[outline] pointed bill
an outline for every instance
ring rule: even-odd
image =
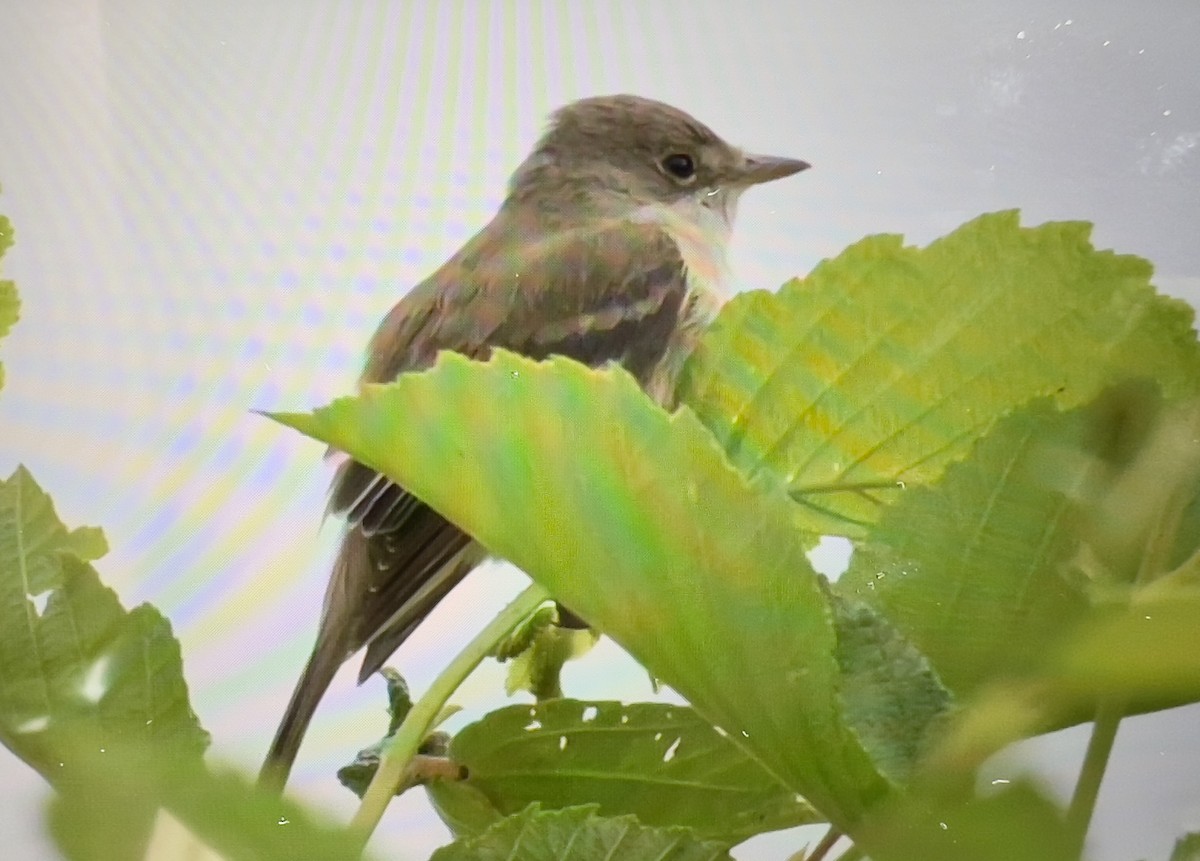
[[[748,186],[772,181],[790,176],[810,168],[810,164],[804,161],[792,158],[749,154],[745,158],[742,166],[738,173],[739,183]]]

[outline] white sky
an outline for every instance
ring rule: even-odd
[[[327,478],[320,447],[249,413],[252,408],[310,408],[351,389],[364,343],[381,314],[487,219],[549,110],[577,97],[625,90],[682,106],[746,149],[808,159],[814,170],[745,195],[732,265],[744,286],[773,287],[869,232],[901,232],[921,244],[983,211],[1021,206],[1028,224],[1057,217],[1095,221],[1095,244],[1149,257],[1158,266],[1160,288],[1197,302],[1200,292],[1200,8],[1191,2],[1020,0],[1004,4],[675,0],[600,2],[180,2],[0,2],[0,209],[14,220],[18,243],[2,266],[23,294],[22,322],[0,346],[8,383],[0,398],[0,471],[25,462],[54,497],[66,523],[103,525],[114,550],[98,567],[128,605],[149,599],[170,616],[181,639],[195,706],[215,738],[214,755],[253,771],[310,645],[336,529],[319,530]],[[1097,818],[1097,859],[1163,858],[1176,833],[1200,827],[1200,747],[1194,710],[1127,722]],[[355,801],[331,777],[333,769],[382,729],[382,685],[354,689],[348,667],[320,711],[296,774],[296,791],[345,815]],[[493,568],[474,577],[394,659],[417,689],[521,581],[515,573]],[[39,779],[0,755],[0,829],[21,857],[42,857]],[[375,844],[384,857],[425,858],[446,836],[416,794],[391,812]],[[647,697],[643,674],[608,646],[583,667],[573,692],[585,697]],[[1077,732],[1037,743],[1047,780],[1065,788],[1082,749]],[[492,670],[464,693],[469,715],[499,701],[499,674]],[[781,859],[798,847],[795,836],[762,839],[740,852],[742,859]]]

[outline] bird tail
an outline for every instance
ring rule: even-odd
[[[294,762],[306,731],[319,703],[346,656],[329,640],[321,640],[315,647],[296,685],[266,757],[258,778],[259,785],[277,792],[282,791]]]

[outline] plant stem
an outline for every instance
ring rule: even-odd
[[[803,861],[822,861],[833,847],[843,836],[842,832],[831,826],[813,849],[812,853],[808,855],[802,855],[802,853],[797,853],[796,857],[803,858]]]
[[[494,648],[497,642],[510,634],[512,630],[549,597],[546,591],[536,584],[528,587],[475,636],[442,672],[412,708],[384,751],[378,768],[349,827],[365,845],[403,779],[408,767],[447,701],[467,677]]]
[[[1123,715],[1123,703],[1110,699],[1100,702],[1094,719],[1092,733],[1067,815],[1067,828],[1079,853],[1083,850],[1100,787]]]

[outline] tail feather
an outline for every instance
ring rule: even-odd
[[[278,791],[283,789],[295,760],[305,733],[318,705],[345,657],[341,650],[332,647],[331,643],[319,641],[308,661],[297,683],[260,772],[258,780],[260,786]]]
[[[481,560],[483,552],[467,535],[395,485],[388,483],[372,498],[386,506],[388,514],[402,510],[401,524],[381,533],[367,535],[361,525],[346,531],[327,589],[317,643],[296,686],[261,771],[259,784],[279,790],[284,786],[314,712],[341,664],[365,645],[367,650],[359,682],[377,670],[456,583]]]

